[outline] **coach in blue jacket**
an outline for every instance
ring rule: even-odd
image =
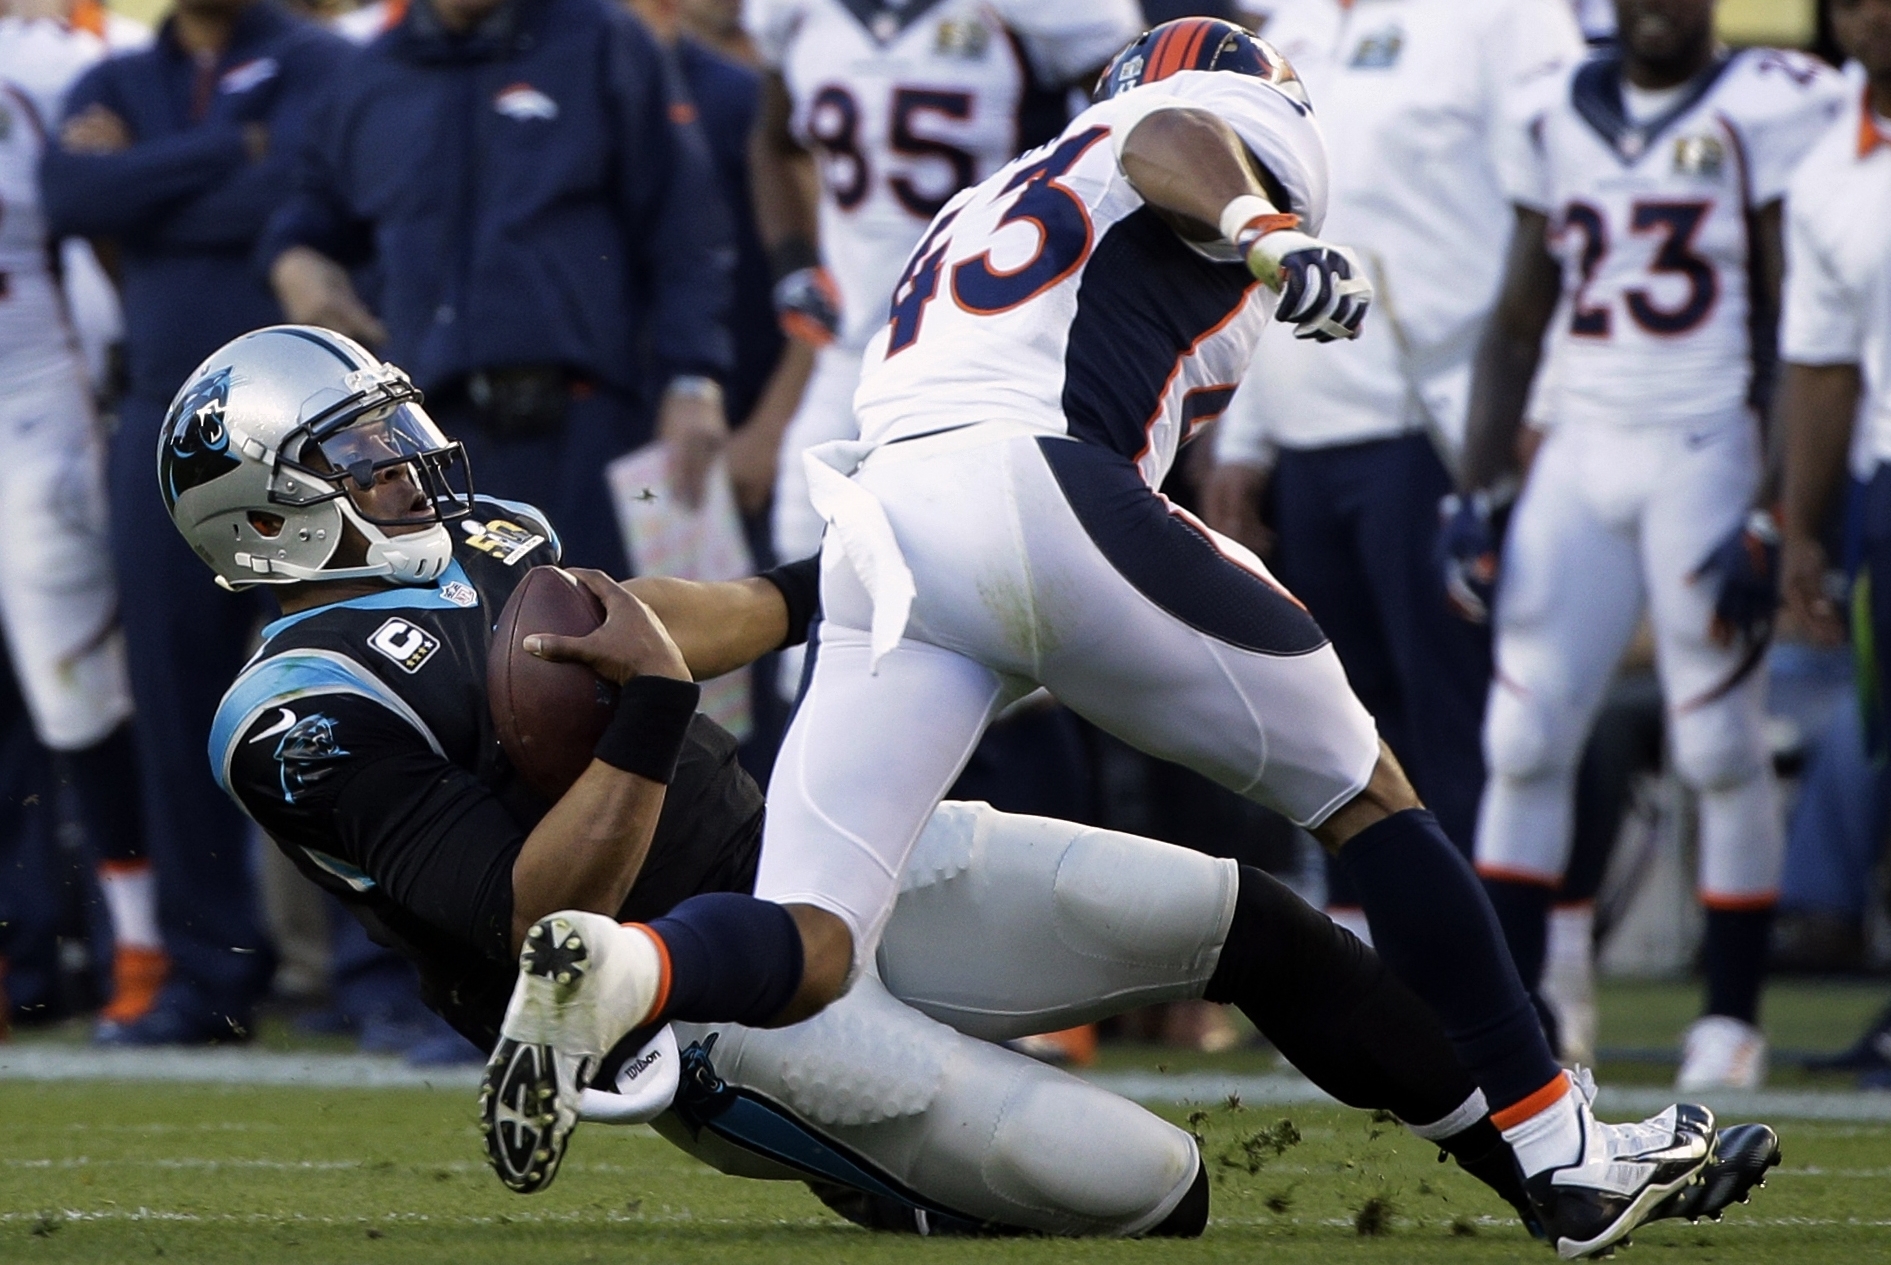
[[[602,476],[604,463],[650,437],[650,400],[683,496],[694,500],[708,460],[726,439],[720,382],[732,362],[725,318],[731,253],[728,219],[694,110],[669,58],[638,20],[603,0],[414,0],[400,21],[360,53],[313,128],[296,197],[276,214],[259,252],[289,315],[359,337],[411,372],[445,431],[466,444],[480,491],[541,504],[560,525],[567,561],[625,573],[626,566]],[[371,264],[374,280],[362,302],[346,271]]]
[[[277,304],[250,262],[259,233],[289,189],[299,136],[313,101],[348,50],[340,40],[259,0],[180,0],[149,49],[103,61],[75,84],[59,134],[42,167],[43,198],[55,233],[109,239],[115,247],[125,314],[129,381],[110,455],[112,533],[134,700],[146,840],[157,876],[160,926],[173,970],[154,1011],[126,1029],[101,1032],[106,1038],[141,1043],[242,1039],[272,963],[248,875],[248,824],[202,770],[202,754],[217,701],[247,653],[258,607],[212,586],[169,524],[155,479],[156,434],[170,398],[201,359],[237,333],[282,319]]]

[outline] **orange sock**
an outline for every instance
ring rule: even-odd
[[[113,966],[113,995],[109,1004],[100,1011],[100,1019],[119,1025],[128,1025],[142,1018],[154,1008],[159,992],[168,975],[169,957],[162,949],[122,946],[115,951]]]

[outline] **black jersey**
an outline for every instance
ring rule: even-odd
[[[495,624],[508,597],[530,566],[558,561],[558,541],[543,514],[531,507],[482,497],[457,528],[453,562],[437,584],[393,588],[286,616],[265,628],[262,647],[225,695],[213,725],[209,755],[216,778],[303,872],[349,905],[378,939],[399,949],[421,966],[429,1003],[476,1041],[491,1043],[513,979],[511,869],[526,836],[549,807],[512,769],[497,740],[487,699],[486,664]],[[691,727],[643,867],[619,917],[647,921],[696,892],[751,889],[759,849],[762,794],[737,764],[735,739],[699,715]]]

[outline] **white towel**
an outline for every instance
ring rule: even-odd
[[[916,591],[913,576],[902,554],[882,504],[851,477],[876,445],[858,440],[835,440],[810,447],[803,454],[811,502],[828,526],[826,547],[838,546],[869,595],[873,609],[870,631],[870,669],[877,671],[878,663],[903,637]]]

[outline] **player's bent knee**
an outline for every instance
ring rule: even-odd
[[[1572,774],[1580,758],[1585,728],[1571,719],[1567,711],[1552,708],[1501,681],[1492,689],[1485,729],[1485,754],[1491,777],[1527,782]]]
[[[1731,790],[1761,775],[1769,761],[1764,738],[1757,725],[1747,722],[1745,717],[1730,715],[1724,709],[1710,708],[1676,717],[1672,723],[1672,743],[1676,772],[1685,784],[1697,791]]]
[[[1189,1193],[1199,1170],[1198,1151],[1189,1135],[1129,1101],[1068,1076],[1031,1074],[1021,1078],[996,1124],[982,1168],[990,1192],[1015,1209],[1014,1215],[1056,1232],[1128,1235],[1144,1234],[1161,1226]]]

